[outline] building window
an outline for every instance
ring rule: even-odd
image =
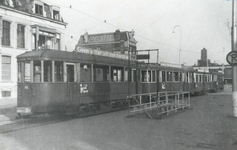
[[[53,19],[57,20],[61,20],[60,19],[59,11],[53,10]]]
[[[35,4],[35,14],[43,15],[43,7],[41,5]]]
[[[25,26],[23,25],[18,24],[17,27],[17,47],[21,48],[25,48]]]
[[[41,31],[40,29],[38,38],[38,48],[36,48],[37,41],[36,37],[37,39],[37,34],[32,34],[34,35],[33,38],[33,45],[34,45],[33,49],[43,50],[46,49],[60,50],[60,34],[47,32],[45,31]]]
[[[10,46],[10,22],[6,21],[3,21],[3,25],[2,36],[2,45],[9,46]]]
[[[11,91],[2,91],[2,97],[11,97]]]
[[[11,79],[11,57],[9,56],[2,56],[2,81],[10,81]]]

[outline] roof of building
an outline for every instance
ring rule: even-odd
[[[49,5],[46,3],[40,0],[0,0],[0,8],[15,12],[26,15],[37,18],[42,19],[48,20],[52,21],[52,19],[54,23],[63,24],[61,25],[66,25],[68,24],[64,22],[62,16],[61,16],[58,18],[53,18],[53,15],[50,10],[54,7],[60,8],[57,6]],[[36,1],[41,2],[43,4],[44,8],[42,11],[44,12],[44,15],[35,14],[34,11],[34,4]]]

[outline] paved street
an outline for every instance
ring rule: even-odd
[[[165,116],[158,120],[156,119],[152,120],[145,117],[138,117],[127,118],[126,116],[128,112],[126,110],[84,118],[75,118],[71,116],[65,117],[59,121],[52,121],[58,119],[52,118],[51,121],[44,119],[40,121],[42,117],[36,117],[21,119],[19,124],[11,125],[6,125],[0,126],[1,131],[0,138],[0,149],[21,149],[26,150],[30,149],[47,150],[75,149],[88,150],[152,150],[190,150],[208,149],[225,150],[237,150],[237,118],[232,117],[232,100],[230,94],[209,94],[209,95],[193,97],[191,100],[191,104],[192,108],[169,116]]]

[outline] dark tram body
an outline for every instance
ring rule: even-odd
[[[27,52],[18,56],[18,87],[17,110],[17,114],[33,114],[44,113],[61,112],[69,114],[76,114],[80,117],[90,115],[128,108],[127,96],[132,94],[147,93],[163,91],[189,91],[192,93],[200,93],[208,91],[216,91],[223,88],[222,76],[217,73],[198,72],[192,68],[180,67],[161,66],[157,64],[147,64],[137,62],[132,55],[118,54],[103,51],[81,48],[74,52],[58,51],[53,50],[35,51]]]

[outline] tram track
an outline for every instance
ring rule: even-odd
[[[31,128],[38,127],[51,124],[57,123],[64,122],[76,119],[84,118],[89,117],[96,115],[102,115],[106,113],[111,113],[113,112],[125,110],[126,109],[115,109],[108,112],[103,112],[95,114],[88,114],[83,116],[79,116],[75,114],[69,114],[71,115],[65,114],[52,114],[54,115],[42,114],[38,115],[26,116],[17,120],[18,119],[13,120],[12,118],[12,123],[4,124],[5,125],[0,125],[0,134],[2,134],[16,131],[23,130]]]
[[[11,123],[2,125],[0,127],[0,134],[2,134],[16,131],[23,130],[36,127],[52,124],[56,123],[63,122],[75,119],[79,119],[77,117],[69,115],[53,115],[51,116],[35,116],[27,118],[22,118]]]

